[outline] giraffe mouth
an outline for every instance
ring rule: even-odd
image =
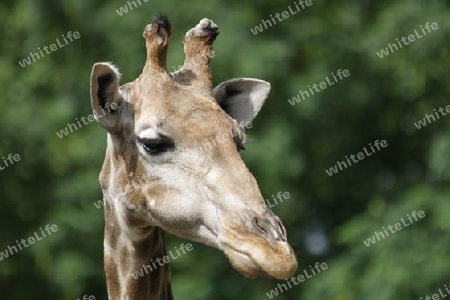
[[[266,278],[271,277],[270,275],[257,265],[255,261],[248,255],[233,249],[234,254],[230,255],[228,252],[227,255],[229,257],[230,261],[234,268],[247,277],[255,279],[256,278]]]
[[[281,242],[275,250],[269,247],[259,244],[252,247],[245,247],[253,251],[240,250],[228,244],[222,244],[222,248],[229,259],[234,268],[244,275],[250,278],[262,278],[273,277],[280,280],[288,278],[294,274],[297,269],[297,260],[291,248],[287,243]]]

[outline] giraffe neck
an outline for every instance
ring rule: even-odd
[[[115,206],[112,202],[105,199],[105,223],[104,259],[105,269],[109,298],[111,300],[173,300],[171,285],[171,281],[170,268],[169,264],[156,263],[166,256],[166,251],[164,243],[164,234],[163,230],[157,227],[148,227],[144,229],[146,233],[139,240],[127,238],[126,232],[121,229],[117,220],[117,215],[111,206]]]

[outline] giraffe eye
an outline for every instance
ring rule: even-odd
[[[138,139],[139,144],[141,144],[143,148],[147,153],[151,155],[155,155],[163,153],[174,148],[174,143],[170,141],[160,138],[156,138],[154,139]]]

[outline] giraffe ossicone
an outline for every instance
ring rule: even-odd
[[[285,229],[278,217],[266,206],[256,181],[245,165],[239,153],[246,139],[239,124],[251,122],[260,110],[270,91],[270,84],[263,80],[248,78],[231,79],[213,88],[210,63],[212,46],[218,34],[218,26],[205,18],[184,37],[185,62],[180,69],[172,73],[168,71],[166,62],[171,26],[166,16],[155,16],[143,32],[148,56],[141,74],[135,81],[119,86],[120,73],[111,63],[94,63],[91,76],[91,103],[94,111],[98,113],[113,103],[118,107],[96,120],[107,133],[107,150],[99,179],[104,197],[105,223],[104,260],[109,299],[173,299],[169,265],[165,264],[147,275],[134,279],[129,277],[153,259],[165,257],[164,231],[189,240],[199,242],[222,250],[236,269],[249,278],[270,277],[285,279],[293,275],[298,267],[294,252],[287,241]],[[220,136],[224,137],[220,143],[214,143],[205,151],[199,151],[202,144]]]

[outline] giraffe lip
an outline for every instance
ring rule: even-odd
[[[261,278],[270,277],[270,275],[259,266],[259,265],[250,255],[228,245],[226,245],[224,251],[230,260],[235,269],[236,269],[244,275],[250,278]]]
[[[288,278],[294,274],[297,269],[297,260],[291,247],[285,242],[278,242],[275,250],[271,248],[264,247],[263,244],[250,245],[253,247],[246,247],[247,251],[234,246],[222,241],[222,249],[229,259],[234,268],[244,275],[251,278],[256,278],[273,277],[280,280]]]

